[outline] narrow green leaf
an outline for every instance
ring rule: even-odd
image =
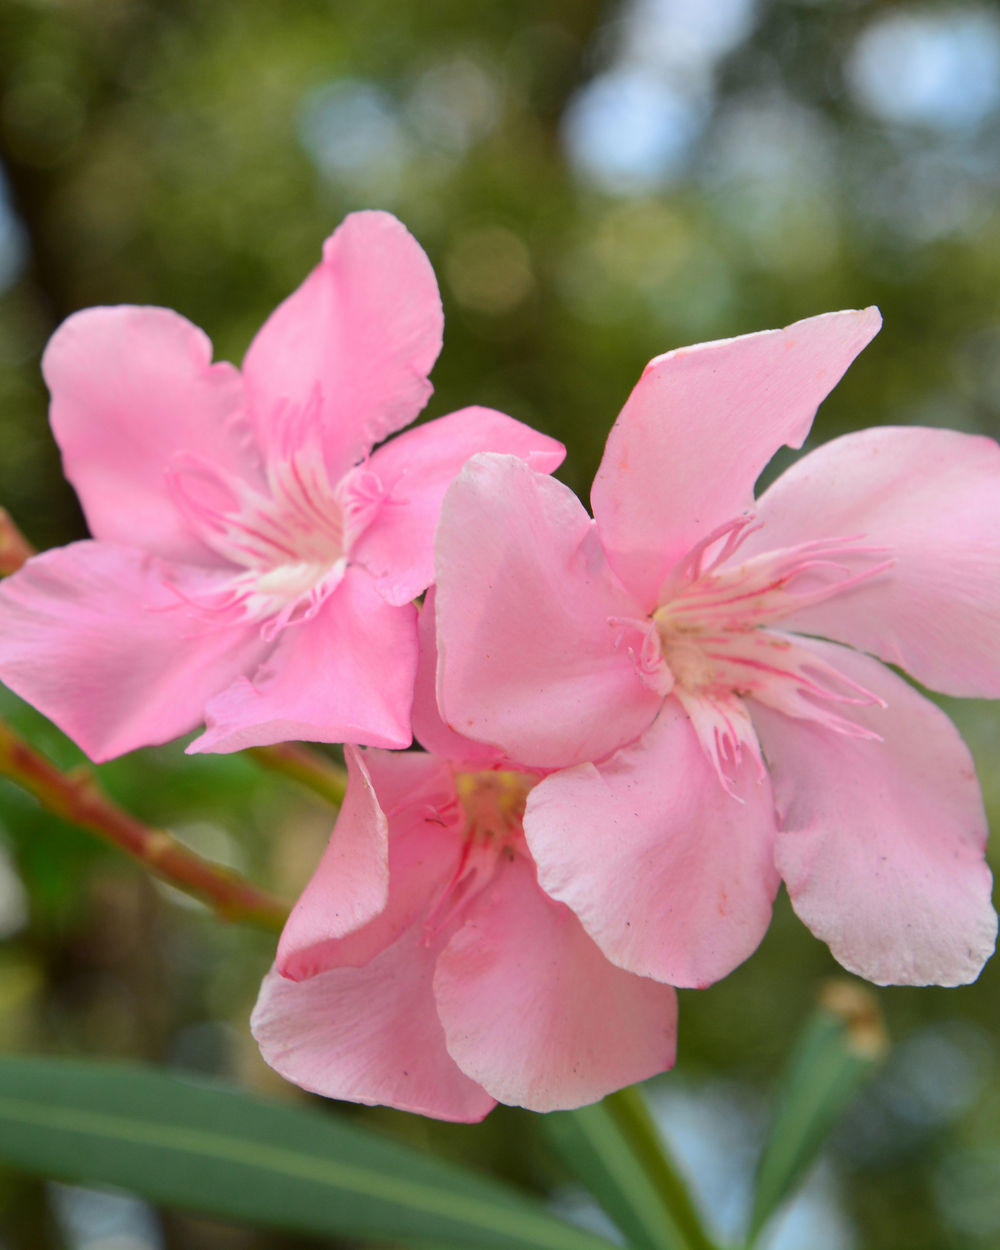
[[[339,1236],[525,1250],[608,1250],[608,1242],[565,1223],[516,1190],[318,1111],[281,1105],[215,1082],[187,1080],[140,1066],[45,1058],[0,1059],[0,1160],[19,1168],[72,1181],[123,1187],[158,1202],[275,1228]]]
[[[821,998],[821,1006],[808,1023],[790,1057],[777,1094],[774,1116],[759,1164],[747,1247],[751,1247],[769,1219],[800,1183],[844,1109],[884,1055],[888,1044],[874,995],[854,982],[831,981]]]
[[[633,1245],[641,1250],[713,1250],[713,1244],[705,1233],[684,1182],[678,1174],[637,1090],[628,1088],[605,1099],[602,1103],[575,1111],[548,1114],[543,1127],[560,1155]]]

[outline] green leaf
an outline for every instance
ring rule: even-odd
[[[809,1021],[788,1062],[777,1096],[774,1116],[758,1168],[747,1247],[751,1247],[769,1219],[800,1183],[838,1118],[886,1052],[887,1041],[876,1001],[871,993],[856,983],[838,980],[830,983],[821,998],[821,1007]]]
[[[713,1244],[704,1231],[685,1184],[677,1172],[636,1088],[620,1091],[596,1105],[569,1112],[553,1113],[544,1118],[544,1129],[560,1155],[634,1246],[644,1250],[713,1250]]]
[[[608,1250],[608,1242],[565,1223],[516,1190],[323,1113],[270,1102],[215,1082],[189,1080],[133,1065],[46,1058],[0,1059],[0,1160],[29,1171],[78,1182],[123,1187],[158,1202],[281,1229],[340,1236],[535,1250]]]

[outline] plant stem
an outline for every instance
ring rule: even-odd
[[[159,879],[205,903],[223,920],[247,923],[271,930],[281,930],[288,913],[287,904],[253,885],[233,870],[200,856],[165,831],[148,827],[120,807],[103,791],[91,770],[83,768],[64,774],[17,735],[10,727],[0,721],[0,773],[34,795],[44,809],[116,845]]]
[[[35,549],[22,534],[5,508],[0,507],[0,575],[7,575],[16,571],[35,553]]]
[[[606,1097],[604,1103],[656,1190],[663,1204],[691,1250],[715,1250],[715,1244],[706,1232],[690,1196],[687,1184],[671,1156],[662,1135],[658,1130],[637,1087],[632,1085]]]
[[[343,804],[347,785],[347,773],[345,769],[319,753],[299,743],[290,742],[269,746],[250,748],[246,753],[262,766],[293,779],[338,808]]]

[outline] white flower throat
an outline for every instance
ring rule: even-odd
[[[260,621],[263,637],[271,639],[284,628],[311,619],[343,579],[352,545],[369,525],[383,498],[380,482],[363,464],[349,471],[339,482],[331,482],[324,456],[318,397],[302,408],[277,414],[273,426],[278,431],[259,485],[192,458],[178,459],[171,467],[169,479],[175,502],[205,544],[235,568],[198,601],[206,610]]]

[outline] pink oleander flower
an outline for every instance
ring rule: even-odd
[[[568,489],[506,456],[472,458],[446,496],[437,542],[438,699],[446,723],[528,766],[553,770],[528,794],[523,827],[542,889],[571,908],[612,963],[678,986],[703,986],[727,973],[755,949],[767,927],[780,875],[797,913],[845,967],[877,983],[958,984],[975,978],[996,942],[982,802],[970,754],[947,716],[885,665],[897,665],[934,690],[956,695],[1000,696],[1000,448],[991,439],[925,428],[875,428],[838,438],[805,456],[754,501],[755,478],[780,445],[802,446],[818,405],[881,325],[877,309],[820,316],[774,331],[674,351],[650,362],[614,426],[592,491],[593,521]]]
[[[265,1060],[288,1080],[325,1096],[399,1108],[454,1121],[478,1121],[499,1101],[542,1111],[578,1106],[672,1066],[676,1042],[676,996],[672,988],[614,967],[589,937],[572,911],[540,890],[521,824],[525,802],[539,774],[503,766],[496,754],[469,744],[469,759],[456,761],[420,752],[394,753],[346,748],[350,786],[325,855],[283,930],[275,966],[263,982],[251,1026]],[[443,730],[441,737],[453,746],[461,740]]]
[[[248,350],[242,369],[211,361],[211,343],[199,329],[171,310],[147,307],[95,308],[72,315],[54,335],[43,356],[54,433],[95,539],[41,554],[0,587],[0,679],[52,719],[96,761],[175,737],[207,722],[190,751],[228,751],[292,738],[404,747],[411,741],[410,709],[417,656],[415,598],[433,579],[432,539],[444,490],[469,455],[484,450],[513,453],[548,473],[563,459],[560,444],[495,411],[469,407],[371,448],[415,418],[433,390],[427,376],[440,350],[443,318],[435,277],[425,254],[401,224],[386,212],[352,214],[325,243],[322,262],[264,324]]]

